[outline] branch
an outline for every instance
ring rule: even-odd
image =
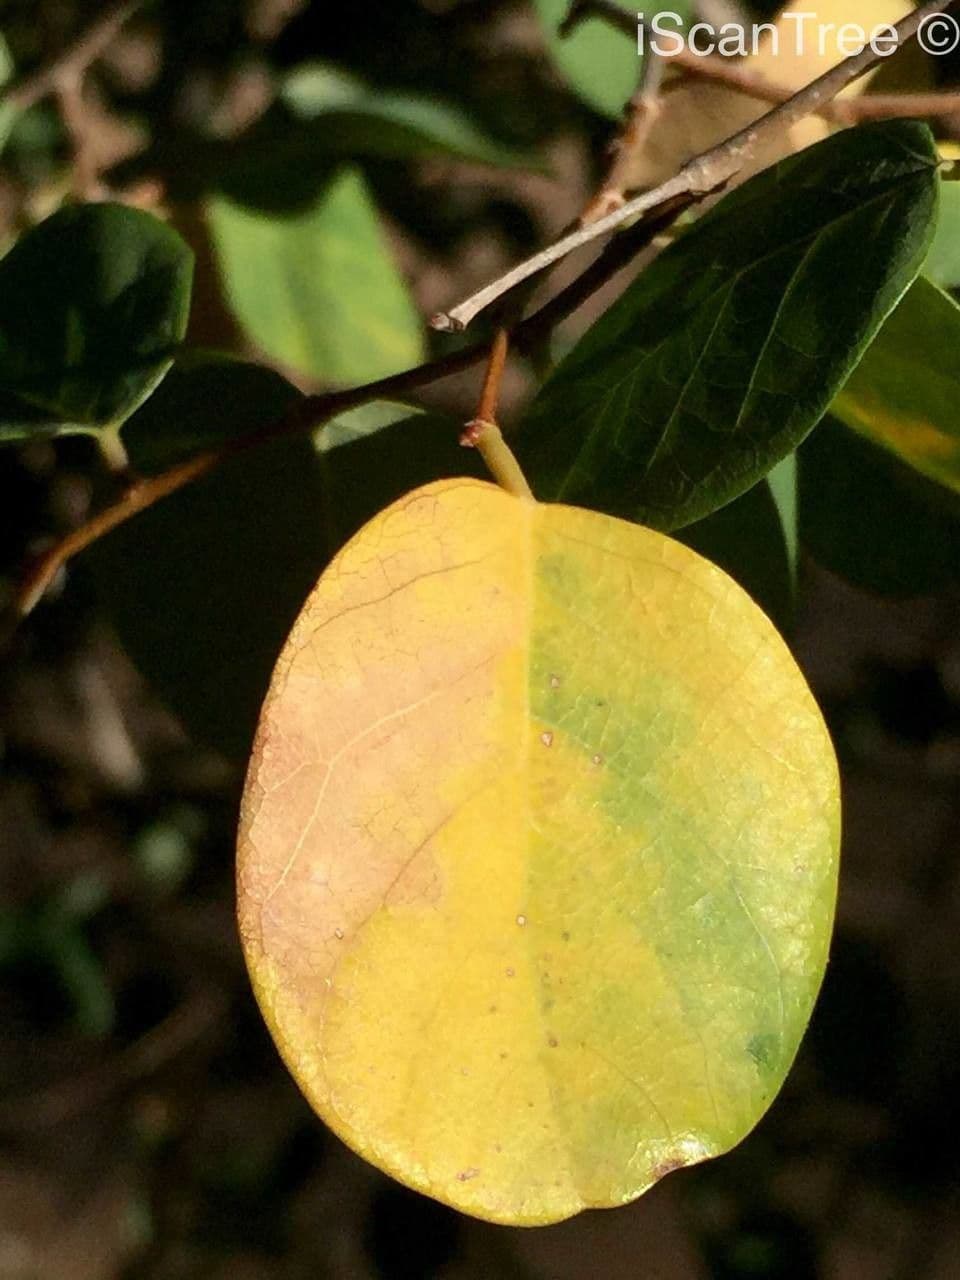
[[[772,134],[784,132],[800,120],[817,111],[880,61],[881,56],[868,46],[858,54],[848,58],[734,135],[685,164],[678,174],[657,187],[634,198],[610,214],[567,235],[497,279],[446,313],[439,313],[431,322],[436,329],[461,332],[485,308],[527,279],[549,267],[572,252],[635,219],[643,219],[662,208],[666,201],[686,197],[695,202],[725,187],[736,176],[751,153]],[[925,19],[950,7],[955,0],[929,0],[895,25],[900,47],[913,38]]]
[[[62,568],[75,556],[138,513],[210,473],[229,460],[269,442],[313,431],[340,413],[378,399],[403,396],[490,359],[493,343],[483,342],[399,374],[344,391],[311,396],[299,401],[287,415],[270,425],[194,457],[162,473],[133,483],[112,503],[55,543],[31,565],[19,582],[6,611],[8,624],[4,637],[32,612]],[[564,318],[571,314],[677,217],[687,204],[680,200],[665,208],[659,216],[615,239],[586,271],[531,316],[519,323],[510,334],[510,341],[521,353],[531,351]]]
[[[872,94],[852,100],[824,102],[811,112],[835,123],[850,124],[882,119],[932,117],[945,117],[960,112],[960,91],[919,93]],[[762,102],[774,105],[789,101],[796,90],[775,83],[750,69],[749,64],[715,55],[699,56],[684,47],[670,56],[669,63],[697,78],[720,84]],[[614,0],[575,0],[561,28],[561,34],[569,34],[583,21],[594,15],[632,39],[637,31],[635,19]]]
[[[0,92],[0,107],[12,105],[22,111],[31,107],[48,95],[77,82],[91,65],[97,61],[130,18],[142,7],[145,0],[120,0],[95,19],[64,51],[40,69],[18,80]]]
[[[613,158],[601,188],[587,206],[580,218],[580,226],[589,225],[624,205],[635,156],[642,152],[661,110],[660,94],[665,66],[664,60],[652,52],[644,61],[641,82],[629,104],[623,128],[613,144]]]

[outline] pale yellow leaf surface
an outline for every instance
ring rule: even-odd
[[[688,160],[715,145],[769,111],[770,106],[724,86],[688,77],[684,82],[664,95],[659,113],[642,152],[637,155],[630,172],[629,188],[653,187],[669,178]],[[783,9],[779,21],[779,46],[772,36],[764,36],[757,52],[739,63],[775,85],[797,91],[840,61],[834,38],[825,38],[822,46],[816,33],[804,40],[802,56],[798,56],[794,21],[784,21],[784,15],[816,14],[820,24],[857,24],[870,33],[884,23],[896,23],[914,7],[906,0],[795,0]],[[787,156],[826,138],[830,127],[822,118],[810,117],[758,149],[736,180],[741,181]],[[860,93],[868,86],[872,73],[849,87],[845,96]],[[804,20],[804,34],[815,32],[815,25]]]
[[[670,1171],[726,1150],[750,1130],[773,1099],[792,1061],[823,975],[834,908],[839,831],[837,771],[829,738],[810,692],[781,638],[743,591],[721,571],[666,536],[590,511],[526,502],[484,482],[457,479],[420,488],[373,519],[332,561],[304,608],[278,663],[263,713],[242,807],[238,870],[240,932],[257,996],[283,1058],[317,1112],[353,1149],[406,1183],[468,1213],[503,1223],[540,1224],[633,1199]]]

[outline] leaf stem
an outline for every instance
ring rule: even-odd
[[[534,496],[514,454],[507,444],[498,425],[492,421],[474,419],[465,428],[461,441],[465,447],[475,447],[480,453],[486,466],[497,483],[507,492],[525,501],[535,501]]]

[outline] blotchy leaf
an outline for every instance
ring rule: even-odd
[[[920,268],[931,232],[937,197],[936,157],[929,131],[922,124],[895,122],[844,132],[760,175],[727,198],[649,267],[579,342],[535,398],[517,442],[518,456],[539,498],[572,500],[662,528],[677,528],[705,516],[744,492],[796,447],[819,420],[887,315]]]
[[[470,1214],[513,1224],[554,1222],[589,1206],[623,1204],[673,1169],[723,1151],[742,1138],[772,1101],[793,1058],[824,971],[836,887],[839,803],[835,759],[817,708],[783,641],[748,597],[721,571],[663,535],[594,512],[522,501],[486,483],[462,479],[419,488],[372,520],[332,562],[305,607],[275,668],[245,791],[238,857],[240,930],[258,999],[287,1064],[318,1113],[356,1150],[407,1183]]]
[[[960,308],[947,294],[923,277],[917,280],[893,312],[836,399],[832,410],[844,423],[895,454],[925,476],[960,493],[960,422],[958,418],[960,383],[957,360],[960,349]]]
[[[208,203],[207,210],[228,302],[247,335],[265,354],[302,373],[336,383],[360,382],[385,376],[418,363],[423,353],[423,329],[403,280],[391,258],[362,175],[350,169],[339,174],[312,207],[292,214],[258,212],[217,195]]]
[[[89,431],[117,426],[146,399],[170,366],[175,348],[184,336],[188,317],[193,259],[189,248],[175,231],[145,212],[109,203],[64,208],[22,237],[0,262],[0,440],[72,430]]]

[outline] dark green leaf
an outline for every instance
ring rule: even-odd
[[[751,487],[804,438],[821,416],[923,261],[936,208],[936,156],[928,129],[916,123],[897,122],[846,131],[756,177],[722,202],[651,265],[581,340],[536,397],[518,439],[518,453],[538,497],[595,507],[665,529],[681,527],[714,511]]]
[[[924,475],[960,493],[960,367],[960,309],[950,296],[922,277],[915,282],[886,323],[835,401],[833,410],[844,423],[890,451]]]
[[[17,438],[32,434],[115,429],[147,398],[166,372],[187,325],[193,256],[178,234],[150,214],[117,205],[101,204],[65,208],[23,236],[0,262],[0,438]]]
[[[405,284],[389,252],[363,178],[353,170],[341,172],[312,206],[295,214],[273,214],[244,207],[218,195],[207,204],[208,216],[229,305],[250,339],[264,353],[287,367],[328,382],[349,384],[388,375],[420,362],[424,348],[423,329]]]
[[[804,546],[818,562],[858,586],[878,593],[905,596],[932,591],[957,576],[960,569],[960,501],[829,416],[799,449],[799,529]]]
[[[251,450],[121,526],[84,553],[105,612],[143,674],[198,739],[241,761],[246,758],[270,673],[289,628],[333,550],[381,508],[420,482],[480,469],[476,453],[458,448],[456,426],[399,405],[371,405],[341,418],[318,433],[323,450],[308,435]],[[297,399],[298,393],[274,373],[257,367],[211,359],[176,367],[124,432],[131,456],[137,466],[153,470],[187,451],[189,443],[209,444],[270,423]]]

